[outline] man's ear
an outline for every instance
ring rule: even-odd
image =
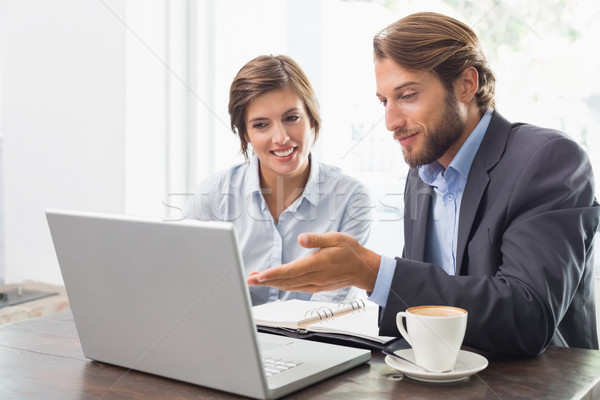
[[[477,91],[478,87],[478,73],[477,69],[473,67],[469,67],[463,71],[461,75],[456,79],[454,86],[455,93],[457,100],[463,103],[468,103],[472,101]]]

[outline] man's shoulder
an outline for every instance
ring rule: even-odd
[[[511,122],[495,110],[493,113],[488,129],[492,134],[497,134],[503,131],[507,132],[511,136],[517,137],[521,140],[527,140],[540,141],[549,140],[557,138],[569,138],[567,134],[556,129],[540,126],[532,123],[524,122]]]
[[[569,135],[557,129],[545,127],[530,123],[520,122],[510,122],[495,111],[488,129],[494,139],[487,141],[488,146],[496,147],[497,148],[501,141],[506,141],[506,147],[509,152],[515,148],[525,151],[527,150],[534,151],[545,145],[560,145],[564,143],[577,147],[578,145]],[[499,138],[504,136],[504,139]],[[500,135],[500,137],[495,136]]]
[[[567,134],[559,130],[526,123],[512,123],[504,143],[499,147],[488,144],[483,152],[482,163],[488,166],[488,170],[493,167],[503,174],[519,174],[526,169],[529,170],[539,168],[544,169],[551,165],[553,169],[562,168],[566,165],[589,165],[589,158],[584,148]],[[489,155],[497,155],[497,162],[490,162],[486,164]],[[496,141],[496,146],[501,142]]]
[[[518,122],[516,123],[512,123],[511,128],[511,133],[518,135],[532,135],[532,137],[541,140],[547,139],[562,138],[569,138],[567,134],[563,132],[556,129],[545,127],[539,126],[534,124]]]
[[[580,148],[580,146],[574,139],[564,132],[556,129],[543,127],[532,124],[523,123],[519,123],[512,126],[507,146],[512,147],[529,149],[533,152],[546,148],[551,148],[555,146],[564,146],[574,148]]]

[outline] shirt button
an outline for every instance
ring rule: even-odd
[[[453,201],[454,200],[454,196],[453,194],[449,194],[448,193],[447,198],[449,201]]]

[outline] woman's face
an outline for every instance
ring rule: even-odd
[[[265,93],[255,98],[246,109],[245,121],[247,133],[247,140],[252,146],[260,161],[261,173],[266,182],[272,182],[279,177],[286,179],[300,176],[307,171],[309,166],[308,157],[314,143],[314,135],[310,118],[303,101],[290,87]]]

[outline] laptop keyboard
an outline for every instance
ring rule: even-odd
[[[265,372],[266,376],[269,377],[290,369],[302,364],[303,362],[278,359],[273,358],[269,357],[265,357],[263,360],[263,365]]]

